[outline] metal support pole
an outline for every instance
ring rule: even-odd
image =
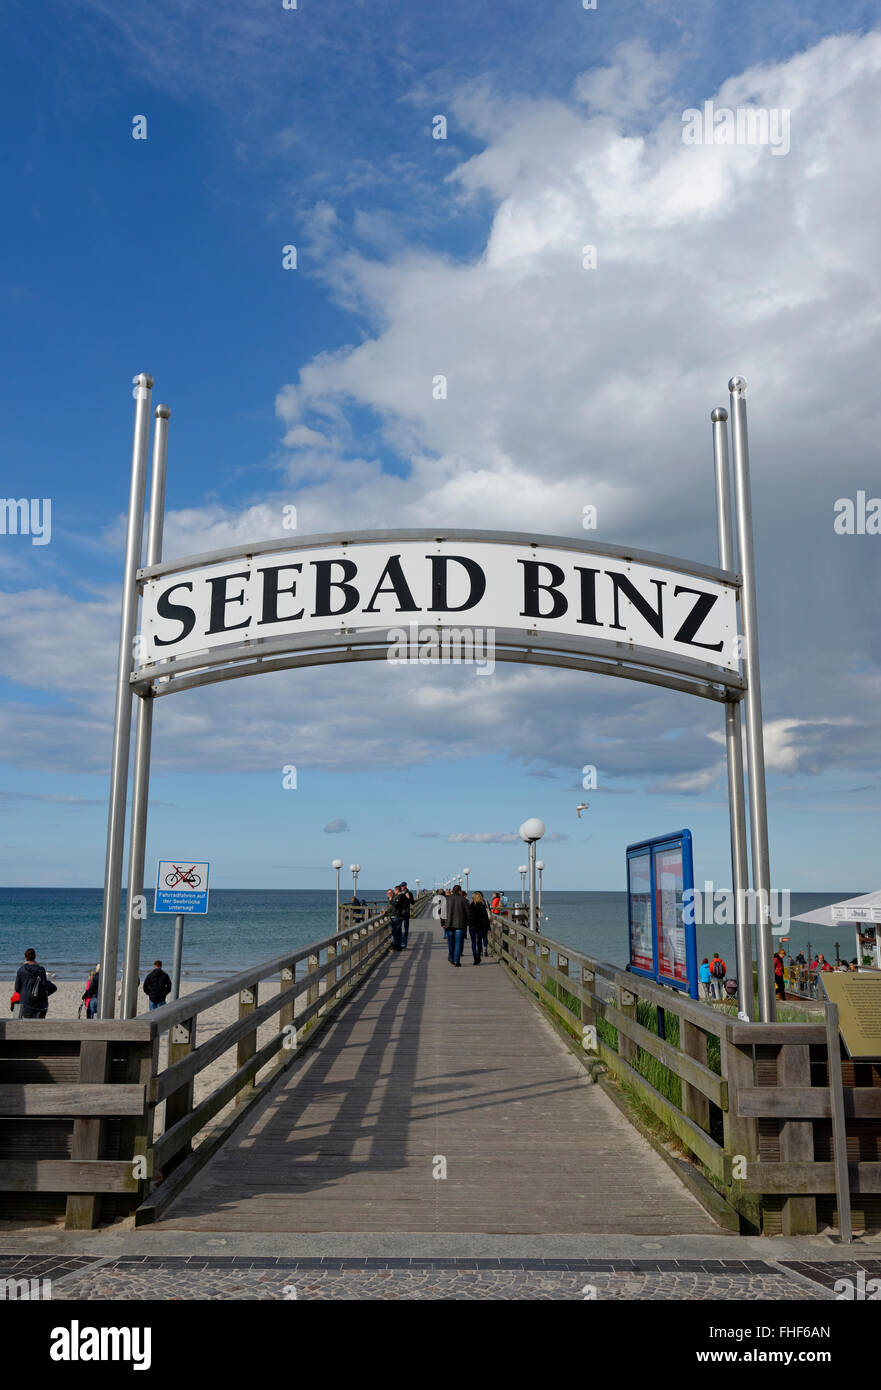
[[[340,931],[340,874],[341,870],[337,867],[336,872],[336,904],[335,931]]]
[[[752,948],[747,898],[749,881],[748,874],[746,818],[740,704],[730,701],[725,703],[725,742],[726,746],[732,879],[735,908],[736,965],[739,995],[739,1016],[745,1021],[752,1021],[754,1014],[752,980]],[[716,491],[719,564],[722,569],[731,572],[736,569],[731,512],[731,492],[727,426],[728,412],[720,406],[712,412]]]
[[[137,1010],[145,848],[152,732],[153,697],[151,689],[138,698],[136,722],[127,886],[125,950],[122,989],[122,1018],[136,1018]],[[161,563],[167,458],[169,407],[159,404],[155,410],[156,423],[154,433],[150,499],[146,551],[146,566]]]
[[[536,912],[536,841],[530,841],[528,847],[529,879],[529,929],[532,933],[537,931]]]
[[[143,518],[153,379],[149,374],[142,373],[134,378],[136,404],[133,440],[128,520],[123,583],[106,846],[103,903],[99,1018],[108,1019],[114,1016],[115,1003],[129,749],[130,745],[132,696],[129,680],[132,662],[138,600],[136,574],[140,565],[143,528]]]
[[[180,994],[180,985],[182,966],[182,957],[184,922],[184,914],[177,914],[175,921],[175,932],[172,974],[172,988],[169,996],[172,1001],[177,1000]]]
[[[761,1022],[773,1022],[777,1016],[772,962],[773,944],[770,923],[770,873],[757,618],[754,552],[746,406],[746,381],[737,375],[729,383],[739,562],[742,578],[742,623],[747,684],[745,700],[749,780],[750,826],[752,877],[756,903],[756,948],[759,1010]]]

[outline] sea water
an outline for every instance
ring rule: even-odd
[[[218,978],[303,947],[334,932],[335,890],[283,890],[211,889],[208,915],[187,917],[184,930],[183,971],[194,981]],[[34,946],[39,960],[60,979],[84,979],[100,957],[102,900],[101,888],[4,888],[0,890],[0,977],[11,979],[27,947]],[[622,892],[546,892],[542,902],[542,930],[548,937],[619,967],[627,963],[626,894]],[[846,960],[855,954],[853,929],[843,923],[834,930],[796,922],[773,941],[793,956],[808,946],[834,960],[836,939]],[[175,916],[152,913],[153,892],[147,892],[147,912],[142,923],[141,973],[150,969],[156,957],[171,967]],[[734,974],[734,931],[729,926],[697,926],[698,961],[718,950]],[[844,890],[827,893],[791,893],[791,916],[830,904],[865,890]],[[369,901],[385,899],[385,891],[359,887],[359,895]],[[509,905],[519,901],[519,890],[508,889]],[[124,924],[121,919],[119,960],[122,964]]]

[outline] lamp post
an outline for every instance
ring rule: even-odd
[[[541,929],[541,924],[543,920],[542,909],[542,877],[545,867],[545,863],[540,860],[536,862],[536,867],[538,874],[538,911],[539,929]]]
[[[520,865],[518,868],[518,872],[521,878],[521,897],[520,902],[523,906],[525,902],[525,886],[526,876],[528,872],[528,865]]]
[[[332,866],[336,872],[336,904],[335,931],[340,931],[340,873],[343,861],[339,858],[332,860]]]
[[[350,871],[353,876],[353,897],[357,897],[357,881],[361,868],[360,864],[354,863],[350,865]]]
[[[469,877],[471,872],[470,867],[465,867],[463,871],[465,879],[465,892],[467,896],[469,889]]]
[[[418,899],[420,889],[420,879],[416,878],[415,882],[416,886],[416,895]]]
[[[534,933],[540,930],[536,920],[536,842],[545,834],[546,826],[539,818],[530,818],[521,825],[519,832],[521,839],[527,843],[529,852],[529,930]]]

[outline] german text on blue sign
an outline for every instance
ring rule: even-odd
[[[194,914],[205,914],[208,910],[208,888],[209,866],[208,862],[195,862],[185,859],[175,861],[167,860],[158,863],[154,909],[155,913]]]
[[[691,833],[687,829],[664,836],[654,837],[627,847],[627,871],[629,958],[631,970],[663,984],[688,992],[693,998],[698,999],[697,949],[693,907],[694,889]]]

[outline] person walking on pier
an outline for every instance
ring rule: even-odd
[[[447,916],[446,927],[448,942],[448,959],[453,966],[461,967],[461,956],[468,922],[467,915],[467,900],[459,885],[455,885],[447,901]]]
[[[483,956],[488,952],[489,914],[482,893],[475,891],[470,902],[467,906],[468,925],[474,965],[480,965]]]
[[[403,950],[402,937],[405,900],[401,884],[395,886],[391,903],[391,916],[392,950],[399,951]]]
[[[408,944],[410,921],[410,910],[415,900],[407,885],[406,881],[402,881],[399,887],[399,893],[401,897],[401,934],[402,948],[406,948]]]
[[[57,988],[48,978],[44,967],[36,962],[36,951],[29,947],[24,954],[24,962],[19,968],[15,977],[14,990],[20,997],[18,1018],[23,1019],[45,1018],[47,1013],[49,997]]]

